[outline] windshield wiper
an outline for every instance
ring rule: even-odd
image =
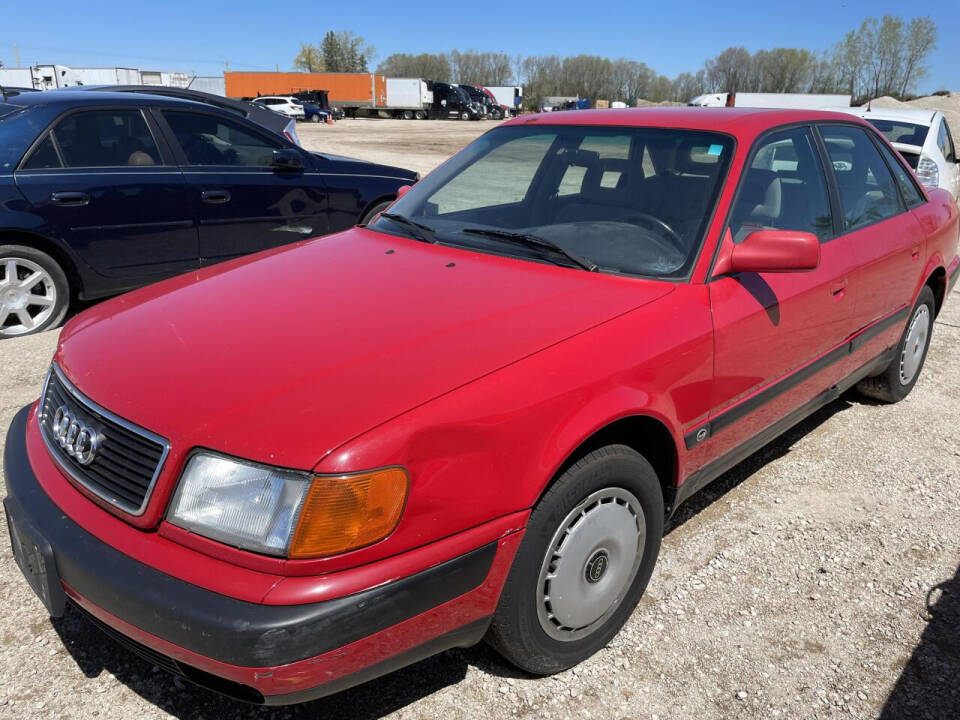
[[[411,230],[416,239],[433,244],[438,242],[433,228],[418,222],[399,214],[385,212],[381,212],[380,217],[401,225]]]
[[[590,272],[598,271],[598,266],[588,258],[565,248],[552,241],[537,235],[503,230],[480,228],[465,228],[460,231],[465,233],[518,242],[529,246],[547,249],[561,254],[574,263]]]

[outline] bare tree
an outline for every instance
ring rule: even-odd
[[[452,78],[450,61],[444,53],[435,54],[425,53],[419,55],[401,54],[389,55],[377,68],[377,73],[392,77],[412,77],[441,82],[449,82]]]
[[[900,85],[900,96],[904,95],[912,88],[914,83],[926,73],[926,68],[923,64],[924,60],[935,47],[937,38],[937,27],[929,16],[913,18],[907,26],[905,41],[906,45],[902,79]]]
[[[705,64],[705,68],[709,84],[714,91],[731,93],[746,89],[746,84],[751,68],[751,54],[743,47],[732,47],[725,50]]]

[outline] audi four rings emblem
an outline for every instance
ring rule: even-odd
[[[100,442],[100,436],[96,429],[83,423],[84,421],[71,412],[66,405],[61,405],[55,412],[52,429],[54,440],[64,452],[82,465],[89,465],[95,458]]]

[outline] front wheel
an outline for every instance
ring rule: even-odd
[[[49,255],[30,247],[14,245],[0,245],[0,338],[19,336],[40,332],[56,325],[63,320],[69,305],[69,286],[63,270]]]
[[[315,114],[311,116],[310,121],[314,123],[319,123],[320,121],[320,116],[319,114]]]
[[[372,207],[364,214],[359,223],[361,225],[366,225],[373,221],[373,220],[379,213],[384,211],[392,204],[393,200],[388,200],[379,203]]]
[[[621,444],[598,449],[573,464],[546,492],[534,510],[500,598],[487,639],[508,661],[533,674],[552,674],[572,667],[604,647],[618,632],[636,606],[650,578],[660,548],[664,519],[664,505],[660,484],[653,468],[639,453]]]
[[[857,384],[857,390],[864,395],[883,402],[894,403],[903,399],[911,392],[917,381],[925,361],[932,333],[935,308],[935,300],[930,286],[924,286],[910,315],[909,320],[890,364],[877,376],[866,378]]]
[[[465,121],[471,119],[471,116],[469,112],[465,111],[464,111],[460,113],[460,119]]]

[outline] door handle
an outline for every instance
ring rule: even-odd
[[[231,200],[231,196],[229,192],[225,190],[210,190],[201,192],[201,198],[203,202],[211,204],[221,204],[229,202]]]
[[[83,206],[89,204],[89,194],[82,192],[53,192],[51,195],[51,202],[61,205],[74,206]]]
[[[838,299],[842,298],[845,294],[846,289],[848,285],[848,279],[844,277],[844,279],[836,283],[831,286],[831,293],[834,297]]]

